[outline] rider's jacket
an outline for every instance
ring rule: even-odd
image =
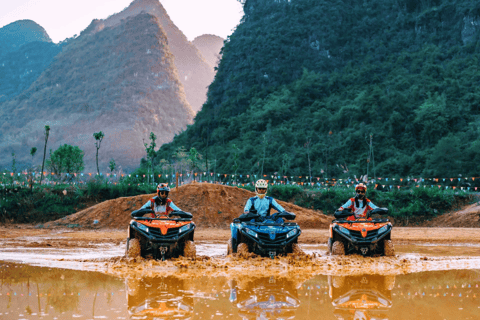
[[[257,196],[250,198],[247,202],[244,209],[244,212],[247,213],[253,210],[256,210],[258,215],[265,216],[270,216],[270,211],[272,208],[278,211],[279,212],[283,212],[286,210],[276,202],[272,197],[266,196],[262,199],[261,199]]]
[[[173,202],[171,199],[166,199],[166,203],[163,205],[161,205],[160,197],[156,196],[155,197],[147,201],[141,208],[142,209],[150,209],[154,211],[156,216],[157,215],[168,215],[170,212],[175,211],[181,211]],[[151,217],[154,217],[153,213]]]
[[[358,208],[356,204],[355,198],[350,198],[347,202],[340,207],[339,210],[344,210],[342,209],[350,208],[352,211],[353,215],[347,218],[347,220],[354,220],[358,218],[365,217],[367,212],[372,210],[378,208],[377,206],[372,203],[369,199],[365,198],[366,204],[367,205],[363,206],[363,200],[358,200]]]

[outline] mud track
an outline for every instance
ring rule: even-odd
[[[196,274],[235,275],[263,273],[268,270],[269,274],[302,274],[309,275],[322,274],[343,275],[370,274],[393,275],[424,271],[459,269],[478,269],[480,265],[480,229],[456,228],[395,228],[391,238],[397,247],[404,245],[408,248],[427,245],[427,253],[418,255],[407,252],[397,253],[396,257],[365,257],[359,256],[335,257],[328,254],[325,246],[328,236],[328,229],[305,229],[299,239],[301,247],[306,248],[313,246],[305,255],[291,255],[274,259],[263,258],[252,255],[248,257],[242,257],[235,255],[226,256],[226,244],[230,235],[230,230],[211,228],[196,231],[195,240],[197,247],[212,245],[221,250],[211,255],[198,254],[195,260],[183,258],[161,261],[139,258],[133,259],[124,257],[126,230],[82,230],[62,229],[48,230],[22,226],[14,228],[0,227],[0,237],[5,246],[0,251],[0,260],[11,252],[26,252],[22,257],[24,263],[74,269],[94,270],[122,277],[154,276],[160,274],[177,273]],[[470,250],[468,255],[461,254],[461,250]],[[16,258],[5,259],[19,262]],[[98,251],[97,256],[91,254]]]

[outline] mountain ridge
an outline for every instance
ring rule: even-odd
[[[193,121],[194,113],[187,101],[174,64],[174,58],[168,46],[167,37],[156,16],[143,13],[126,18],[115,27],[107,27],[93,34],[82,34],[63,48],[46,71],[24,92],[16,98],[1,104],[0,115],[4,121],[0,128],[0,145],[3,155],[16,151],[18,163],[28,163],[28,156],[19,157],[21,146],[35,145],[39,150],[43,143],[43,128],[47,123],[51,128],[47,149],[54,150],[64,143],[78,146],[84,151],[86,168],[93,169],[95,152],[93,132],[103,131],[105,135],[99,155],[102,168],[106,167],[110,159],[114,158],[123,169],[134,168],[146,152],[142,141],[147,140],[151,131],[157,135],[159,144],[169,141]]]

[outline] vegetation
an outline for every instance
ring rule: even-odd
[[[265,174],[304,175],[342,178],[365,175],[384,177],[406,176],[440,177],[480,176],[480,75],[478,68],[480,57],[480,6],[473,0],[417,1],[408,0],[364,1],[293,0],[289,1],[243,0],[245,17],[225,43],[215,80],[209,87],[208,98],[192,125],[157,152],[157,161],[175,162],[175,150],[194,148],[207,157],[206,167],[213,168],[212,155],[217,159],[216,170],[224,173]],[[233,157],[234,146],[238,147],[237,156]]]
[[[49,125],[45,125],[45,140],[44,149],[42,165],[41,174],[40,185],[42,182],[43,178],[44,168],[46,153],[46,148],[49,135],[50,127]]]
[[[72,185],[58,184],[54,186],[43,186],[34,188],[32,194],[29,189],[9,186],[0,190],[0,222],[25,223],[41,223],[61,218],[85,208],[88,205],[120,197],[133,196],[142,194],[155,193],[156,184],[135,184],[132,180],[124,179],[118,184],[108,184],[106,178],[93,179],[85,185]],[[400,225],[410,225],[431,219],[436,216],[472,201],[478,200],[474,194],[467,192],[458,192],[447,190],[414,188],[405,190],[384,192],[373,190],[369,191],[367,195],[376,205],[389,208],[389,215]],[[294,203],[300,206],[317,210],[321,210],[328,215],[333,215],[334,211],[344,203],[352,196],[352,189],[332,188],[327,190],[307,189],[297,186],[271,186],[267,194],[277,199]],[[253,192],[253,186],[245,187]]]
[[[96,160],[97,174],[100,175],[99,167],[98,162],[98,152],[100,148],[101,144],[102,141],[104,137],[104,133],[101,131],[99,132],[93,134],[93,135],[96,141],[95,143],[96,151]]]
[[[83,209],[88,205],[120,197],[137,195],[151,193],[155,193],[155,186],[151,185],[120,183],[115,185],[106,183],[106,180],[101,179],[95,180],[93,179],[84,186],[59,184],[52,186],[43,186],[34,188],[32,193],[28,188],[10,187],[5,187],[0,190],[0,222],[25,223],[41,223],[58,219]]]
[[[50,171],[56,175],[67,174],[72,178],[74,173],[81,172],[84,168],[84,163],[83,159],[84,153],[78,146],[71,146],[66,144],[61,146],[52,154],[50,149],[50,158],[47,162],[47,167]]]

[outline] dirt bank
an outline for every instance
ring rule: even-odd
[[[170,193],[170,197],[178,207],[185,211],[192,213],[197,227],[202,228],[206,227],[227,228],[233,219],[239,216],[243,211],[246,201],[255,194],[247,190],[223,185],[203,183],[192,183],[173,189]],[[129,224],[131,211],[138,209],[156,194],[124,197],[104,202],[58,220],[46,223],[43,227],[50,228],[69,226],[77,226],[83,228],[97,229],[110,228],[123,228]],[[278,201],[286,210],[294,213],[298,216],[295,221],[303,228],[324,228],[328,226],[331,218],[318,211],[303,208],[287,202]]]

